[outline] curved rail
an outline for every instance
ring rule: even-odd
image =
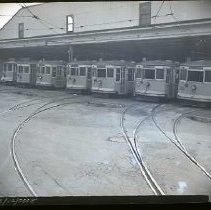
[[[158,184],[152,176],[150,172],[146,166],[146,165],[141,157],[141,155],[139,151],[138,152],[137,147],[136,145],[134,149],[134,147],[127,133],[126,129],[124,125],[125,115],[128,110],[135,105],[132,105],[123,110],[121,117],[121,118],[120,122],[121,126],[124,136],[125,139],[129,146],[132,153],[138,164],[145,179],[147,183],[155,195],[165,195],[165,194]],[[135,130],[136,130],[141,126],[136,126]],[[148,116],[144,119],[146,120],[148,117]],[[132,133],[136,133],[138,131],[136,131]],[[144,120],[140,121],[143,122],[143,121]]]
[[[211,179],[211,174],[192,156],[191,155],[187,150],[186,148],[179,139],[177,135],[177,127],[178,123],[181,119],[182,118],[186,115],[190,113],[194,112],[197,110],[193,110],[182,114],[175,120],[173,127],[173,131],[175,138],[176,139],[173,139],[166,134],[163,130],[158,124],[155,118],[155,113],[156,115],[155,109],[153,112],[152,119],[155,125],[165,137],[171,141],[182,153],[202,171],[203,171],[208,178]]]
[[[184,151],[186,156],[198,167],[206,174],[206,177],[207,175],[209,179],[211,179],[211,175],[197,160],[192,156],[190,154],[180,140],[177,134],[177,129],[178,131],[177,127],[182,118],[186,115],[192,112],[187,112],[188,113],[184,113],[179,116],[175,121],[173,127],[173,132],[176,140]],[[191,111],[193,112],[195,111]]]
[[[41,99],[31,99],[33,100],[29,100],[24,102],[19,103],[15,105],[0,113],[0,115],[2,115],[6,113],[8,113],[15,110],[23,108],[34,105],[34,104],[38,104],[37,103],[29,104],[27,104],[27,103],[39,100]],[[26,104],[28,105],[22,106],[20,105],[24,105],[22,104]]]
[[[58,98],[57,100],[54,100],[43,105],[38,108],[31,114],[22,122],[20,123],[14,132],[11,141],[11,146],[10,144],[11,153],[15,169],[17,172],[19,176],[23,182],[27,189],[30,193],[32,196],[37,197],[36,193],[35,192],[25,176],[22,170],[18,161],[17,156],[15,150],[15,140],[19,131],[23,128],[26,123],[29,122],[30,119],[36,115],[47,110],[57,107],[67,104],[68,104],[71,102],[67,103],[58,104],[42,109],[42,108],[48,105],[57,101],[58,101]],[[72,99],[69,97],[67,98],[62,98],[64,99]],[[62,100],[60,98],[59,101]]]

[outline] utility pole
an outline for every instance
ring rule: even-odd
[[[68,54],[68,61],[71,62],[73,61],[73,49],[71,45],[69,45]]]

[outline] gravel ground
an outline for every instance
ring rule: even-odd
[[[149,116],[137,130],[137,144],[143,158],[154,178],[165,193],[178,195],[187,194],[200,194],[211,195],[211,180],[176,147],[169,139],[175,139],[173,128],[175,121],[181,114],[196,109],[189,107],[184,107],[174,104],[163,104],[155,109],[154,119],[157,125],[162,129],[163,133],[158,129],[150,116],[152,109],[158,104],[152,103],[140,102],[125,98],[112,99],[94,98],[88,95],[76,95],[68,94],[62,91],[39,90],[0,86],[0,192],[0,196],[31,196],[15,169],[11,154],[11,144],[13,133],[19,124],[38,108],[46,103],[58,99],[51,104],[49,104],[44,108],[63,103],[67,103],[60,106],[52,108],[38,114],[25,124],[15,138],[15,151],[21,168],[26,178],[38,196],[99,195],[153,195],[152,191],[147,184],[136,161],[133,156],[128,145],[123,136],[120,124],[121,114],[125,107],[131,106],[125,115],[124,121],[128,136],[132,139],[134,130],[140,121]],[[188,151],[207,171],[211,174],[211,143],[210,139],[211,129],[211,124],[194,120],[186,115],[179,120],[177,127],[177,135]],[[4,111],[21,103],[22,108],[8,112]],[[211,110],[197,109],[197,113],[206,113],[210,115]]]

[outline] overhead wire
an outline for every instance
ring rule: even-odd
[[[50,27],[45,24],[46,23],[41,22],[42,20],[43,21],[40,17],[36,16],[29,8],[28,9],[24,3],[24,7],[21,5],[24,9],[25,8],[29,11],[32,16],[30,16],[40,21],[41,25],[42,24],[43,26],[44,24],[47,29],[41,28],[27,28],[24,30],[48,30],[59,29],[63,30],[67,28],[63,27],[58,27],[54,25],[54,27]],[[90,26],[111,24],[127,22],[130,22],[135,21],[140,19],[138,18],[134,19],[132,19],[116,21],[100,23],[90,24],[78,26],[73,27],[75,28],[81,28]],[[160,17],[159,14],[165,1],[165,0],[163,0],[161,4],[156,13],[156,15],[151,17],[151,18],[155,18]],[[177,20],[173,12],[173,10],[169,1],[169,5],[170,13],[168,13],[165,15],[162,16],[170,16],[168,15],[174,16],[174,19]],[[5,29],[8,30],[17,30],[15,29]],[[178,24],[178,21],[176,21],[176,24]],[[50,23],[48,22],[48,24],[52,24]],[[46,20],[45,22],[47,22]],[[78,35],[77,33],[76,35]]]
[[[93,26],[105,25],[119,23],[130,22],[139,20],[139,18],[135,18],[133,19],[129,19],[125,20],[115,21],[99,23],[91,24],[87,24],[73,27],[76,28],[81,28]],[[66,28],[64,27],[60,27],[56,26],[53,24],[45,20],[40,19],[40,18],[32,13],[29,9],[29,8],[25,7],[23,7],[28,9],[28,11],[33,15],[31,16],[41,21],[48,23],[50,26],[50,24],[54,27],[49,27],[47,28],[51,30],[54,29],[59,29],[63,30]],[[163,0],[155,16],[150,17],[153,18],[155,18],[155,23],[156,21],[156,19],[159,15],[159,13],[162,7],[164,2],[166,1],[164,0]],[[27,30],[38,30],[40,29],[35,29],[31,28],[31,29],[28,28]],[[115,7],[116,8],[121,8],[126,6],[124,5],[125,6]],[[42,28],[39,30],[43,30]],[[82,14],[84,13],[79,13]]]
[[[171,1],[169,1],[169,4],[170,14],[168,15],[172,16],[175,21],[176,25],[181,28],[181,27],[178,23],[179,21],[179,23],[183,22],[181,21],[176,17],[172,8]],[[185,31],[192,31],[190,29],[186,28],[182,29]]]
[[[23,8],[27,9],[28,11],[32,16],[32,18],[33,18],[39,21],[42,25],[48,29],[53,31],[55,32],[57,32],[53,30],[56,29],[48,26],[50,25],[48,22],[49,25],[46,24],[45,21],[38,16],[33,13],[24,3],[20,4],[19,2],[19,5]]]

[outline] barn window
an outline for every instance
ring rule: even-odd
[[[205,82],[211,82],[211,71],[205,71]]]
[[[203,71],[188,71],[188,80],[187,78],[188,81],[203,82]]]
[[[20,38],[24,38],[24,23],[19,23],[18,30],[18,37]]]
[[[142,77],[141,72],[142,74],[142,69],[141,68],[137,68],[136,73],[136,78],[141,78]]]
[[[86,74],[86,69],[87,68],[83,67],[78,68],[80,69],[80,76],[85,76]]]
[[[107,77],[109,78],[113,78],[114,74],[114,69],[110,68],[107,68]]]
[[[146,26],[151,24],[151,2],[147,2],[143,3],[140,3],[139,10],[139,25],[142,26]]]
[[[74,26],[74,20],[72,15],[68,15],[70,16],[67,16],[67,32],[73,32]]]
[[[164,79],[164,69],[156,69],[156,79]]]
[[[187,71],[186,69],[181,69],[180,72],[180,80],[186,81]]]
[[[148,79],[155,79],[155,69],[145,69],[145,78]]]
[[[104,68],[100,68],[102,69],[98,69],[97,72],[97,77],[101,77],[105,78],[106,76],[106,69]]]

